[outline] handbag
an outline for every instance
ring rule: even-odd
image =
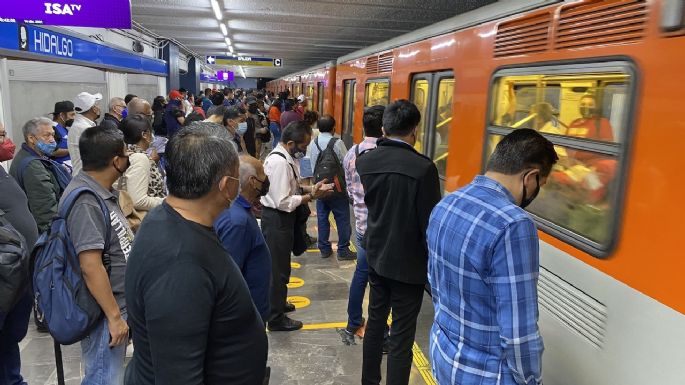
[[[134,233],[136,233],[142,222],[147,212],[135,209],[134,203],[130,195],[126,189],[125,176],[122,176],[117,183],[117,189],[119,194],[118,201],[120,207],[129,224],[129,226]]]

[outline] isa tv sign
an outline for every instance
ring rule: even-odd
[[[131,9],[130,0],[25,0],[21,1],[9,0],[0,9],[0,22],[69,26],[131,29]]]

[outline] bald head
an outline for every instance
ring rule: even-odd
[[[148,101],[144,99],[135,97],[127,104],[128,115],[141,114],[145,116],[150,117],[153,115],[151,107]]]
[[[240,164],[239,171],[239,175],[241,186],[240,194],[247,200],[252,203],[256,202],[259,198],[259,191],[267,177],[266,177],[262,163],[257,159],[248,155],[241,155],[239,158]]]

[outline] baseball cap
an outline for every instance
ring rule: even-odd
[[[169,94],[169,100],[173,100],[182,97],[182,94],[177,90],[172,90]]]
[[[100,93],[92,94],[86,92],[82,92],[77,95],[73,102],[74,110],[78,113],[82,113],[87,111],[91,109],[96,103],[98,101],[102,99],[102,95]]]
[[[302,94],[297,97],[297,101],[301,103],[302,102],[305,100],[305,96],[306,95]]]
[[[54,110],[51,115],[57,115],[61,113],[75,111],[74,104],[70,101],[61,101],[55,103]]]

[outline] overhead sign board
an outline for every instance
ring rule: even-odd
[[[10,0],[4,1],[0,11],[0,22],[13,22],[29,24],[110,28],[131,29],[131,7],[130,0],[59,0],[24,0],[20,1]]]
[[[278,58],[253,57],[247,56],[206,56],[206,64],[214,64],[224,66],[246,66],[269,67],[282,67],[282,59]]]

